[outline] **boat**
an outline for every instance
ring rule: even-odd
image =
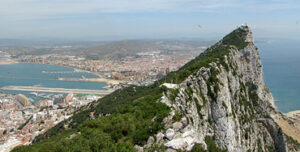
[[[32,93],[28,93],[32,95],[38,96],[38,93],[36,92],[30,92]]]

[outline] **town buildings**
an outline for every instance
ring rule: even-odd
[[[11,149],[16,146],[21,145],[25,145],[30,144],[35,137],[40,134],[43,133],[60,122],[65,120],[72,116],[73,112],[78,109],[82,106],[99,99],[102,96],[90,95],[79,95],[70,93],[62,97],[59,103],[54,103],[55,98],[43,99],[34,103],[30,103],[27,97],[21,94],[17,95],[10,94],[4,93],[0,93],[0,151],[6,151]]]

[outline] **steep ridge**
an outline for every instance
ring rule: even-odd
[[[163,101],[174,109],[172,114],[165,121],[168,127],[167,131],[162,133],[167,136],[167,140],[161,142],[166,146],[173,149],[177,149],[192,150],[194,143],[200,143],[203,147],[207,147],[207,140],[212,138],[221,149],[225,149],[229,151],[246,151],[251,150],[260,151],[287,151],[287,144],[284,134],[271,117],[276,117],[277,113],[274,107],[274,101],[271,93],[264,83],[262,64],[258,53],[258,49],[255,47],[251,31],[247,26],[242,26],[234,31],[206,52],[223,52],[221,57],[212,59],[203,66],[196,72],[180,83],[178,88],[173,89],[178,94],[174,95],[169,91]],[[174,123],[172,118],[177,115],[181,117],[180,121]],[[174,100],[170,100],[170,96],[176,96]],[[177,78],[174,75],[173,80]]]
[[[119,90],[77,111],[74,116],[46,132],[44,135],[38,136],[32,145],[14,148],[14,151],[140,151],[256,151],[278,151],[282,152],[299,150],[299,146],[283,133],[281,129],[273,119],[278,117],[280,113],[276,111],[272,95],[264,83],[262,64],[249,27],[241,26],[226,36],[220,41],[177,71],[170,74],[150,87],[140,87],[134,86]],[[95,115],[97,119],[92,118],[91,113]]]

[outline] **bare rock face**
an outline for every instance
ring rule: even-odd
[[[240,49],[233,45],[224,44],[222,40],[215,45],[213,49],[217,49],[226,47],[228,50],[223,59],[216,60],[210,63],[205,67],[200,67],[197,73],[189,76],[186,80],[179,84],[178,93],[175,100],[170,99],[167,92],[163,97],[161,102],[165,103],[172,108],[170,116],[163,121],[167,124],[164,132],[156,135],[156,139],[159,145],[163,145],[168,151],[175,150],[191,151],[195,144],[200,144],[204,149],[208,148],[207,138],[211,136],[218,148],[232,152],[261,151],[273,151],[284,152],[288,151],[285,135],[271,117],[276,117],[277,113],[272,95],[264,83],[262,65],[257,48],[255,47],[251,30],[247,26],[242,26],[235,31],[242,39],[246,45]],[[179,114],[181,117],[180,121],[174,119],[174,114]]]
[[[170,128],[166,131],[165,136],[169,139],[173,139],[174,135],[175,135],[175,131],[172,129]]]
[[[135,145],[134,148],[137,152],[144,152],[144,151],[143,147],[141,147],[137,145]]]
[[[175,122],[173,125],[173,129],[176,131],[181,130],[183,128],[183,124],[180,122]]]

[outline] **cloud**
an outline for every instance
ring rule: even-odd
[[[297,1],[293,0],[0,0],[0,17],[8,19],[16,20],[48,18],[66,16],[66,17],[74,15],[94,14],[121,13],[129,13],[152,12],[217,12],[224,9],[245,9],[251,11],[256,11],[273,10],[294,8],[298,8]]]
[[[0,29],[1,37],[18,37],[23,35],[28,36],[62,36],[79,37],[83,35],[87,37],[91,35],[112,35],[113,32],[117,34],[126,36],[130,34],[138,36],[142,34],[164,33],[167,35],[172,32],[178,34],[179,29],[184,34],[192,25],[203,24],[207,24],[206,27],[215,27],[207,30],[216,31],[227,31],[223,28],[229,29],[242,22],[246,22],[256,24],[260,23],[264,25],[270,22],[273,27],[275,22],[281,25],[285,22],[291,22],[296,13],[281,13],[282,10],[291,10],[300,8],[300,0],[0,0],[0,16],[1,20]],[[280,17],[272,15],[274,11],[282,18],[275,20]],[[171,24],[175,29],[169,29]],[[148,32],[151,28],[152,32]]]
[[[244,8],[255,11],[267,11],[278,10],[295,9],[300,8],[300,2],[296,0],[250,0],[246,1],[244,1]]]
[[[106,13],[127,13],[150,12],[190,12],[197,11],[195,12],[207,11],[224,7],[228,7],[236,5],[234,0],[209,0],[211,1],[203,0],[0,0],[0,16],[8,18],[12,17],[21,19],[22,18],[34,18],[54,16],[64,15],[79,14]]]

